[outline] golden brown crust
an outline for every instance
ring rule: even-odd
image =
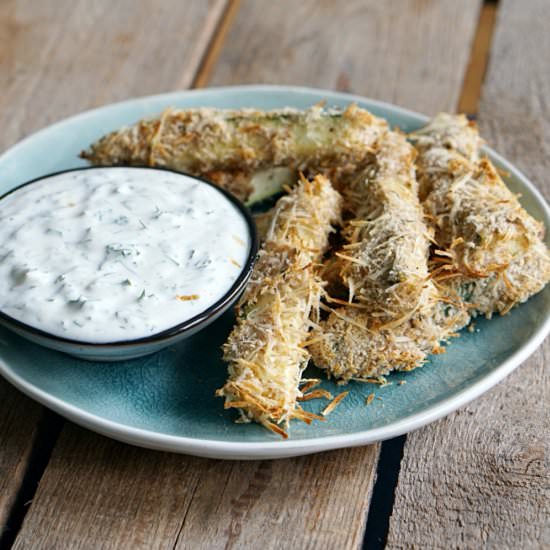
[[[378,144],[375,161],[362,172],[345,193],[348,204],[356,216],[348,222],[344,230],[348,243],[338,255],[340,261],[331,263],[325,271],[333,277],[338,266],[343,284],[348,288],[348,304],[330,311],[328,318],[313,332],[309,349],[315,364],[340,380],[376,378],[397,369],[408,370],[420,366],[426,359],[427,354],[440,347],[439,342],[447,336],[451,325],[453,330],[469,321],[468,315],[459,305],[455,308],[447,305],[448,299],[429,279],[428,262],[431,234],[424,220],[424,214],[417,195],[418,190],[414,172],[415,153],[402,134],[389,132],[383,136]],[[440,313],[445,308],[447,315]],[[332,299],[329,303],[339,303]]]
[[[438,352],[442,349],[440,343],[469,322],[468,312],[459,301],[453,300],[448,293],[443,293],[430,282],[424,285],[418,308],[406,316],[383,322],[364,310],[350,306],[338,308],[331,311],[326,321],[322,322],[319,329],[313,331],[311,338],[312,342],[308,349],[316,366],[325,369],[332,376],[342,381],[379,378],[395,370],[408,371],[423,365],[430,353]]]
[[[106,135],[95,143],[91,145],[89,149],[81,152],[81,157],[96,165],[137,165],[144,166],[149,165],[151,154],[151,147],[154,137],[157,133],[160,125],[160,120],[153,119],[140,121],[134,125]]]
[[[230,192],[242,201],[246,201],[254,190],[251,180],[251,174],[248,172],[240,170],[227,171],[217,170],[212,170],[201,175],[205,178],[214,183],[220,187]]]

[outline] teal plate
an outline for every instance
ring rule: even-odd
[[[235,412],[223,410],[223,402],[213,394],[224,383],[226,368],[219,349],[232,326],[232,316],[227,314],[205,330],[175,346],[148,357],[120,363],[94,363],[80,360],[34,345],[4,329],[0,329],[0,373],[21,391],[76,423],[113,438],[144,447],[218,458],[243,459],[288,457],[330,449],[371,443],[410,431],[442,417],[483,393],[511,372],[533,352],[550,330],[550,287],[506,316],[477,322],[475,333],[467,332],[448,346],[447,353],[435,357],[420,370],[392,375],[387,386],[353,383],[348,386],[349,394],[325,422],[317,422],[309,426],[294,420],[291,426],[289,439],[285,440],[254,424],[234,424]],[[77,157],[79,152],[105,133],[160,111],[167,106],[189,107],[208,106],[226,108],[253,107],[267,109],[288,106],[304,108],[325,99],[329,105],[344,106],[353,101],[408,132],[425,123],[426,117],[391,105],[341,93],[301,88],[266,86],[246,86],[190,91],[136,99],[89,111],[51,126],[25,139],[0,157],[0,194],[23,182],[44,174],[84,165]],[[542,196],[522,174],[496,153],[487,148],[487,153],[497,165],[510,173],[506,183],[522,196],[522,203],[532,215],[550,227],[550,212]],[[324,403],[314,401],[305,403],[307,410],[319,412]],[[345,389],[325,380],[323,387],[336,394]],[[379,398],[366,407],[365,399],[371,392]],[[307,374],[318,376],[318,371],[311,366]]]

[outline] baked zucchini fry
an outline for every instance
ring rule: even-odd
[[[323,284],[316,274],[316,265],[328,247],[328,239],[333,224],[339,221],[341,213],[341,197],[332,187],[328,179],[320,175],[311,182],[304,179],[287,195],[281,198],[276,205],[250,282],[237,308],[237,322],[224,347],[224,359],[229,362],[227,383],[216,393],[226,398],[225,407],[240,409],[243,421],[253,420],[282,435],[286,435],[284,429],[291,418],[299,418],[308,422],[315,417],[297,407],[296,402],[301,393],[299,387],[301,374],[309,359],[309,354],[304,347],[312,324],[310,317],[317,317]]]
[[[466,124],[464,116],[438,115],[429,125],[411,136],[416,142],[419,152],[418,177],[429,191],[423,205],[428,216],[434,223],[437,249],[432,259],[432,275],[434,280],[447,287],[470,305],[472,315],[483,314],[489,317],[496,312],[503,314],[541,290],[550,279],[550,254],[543,241],[544,225],[532,218],[521,206],[516,196],[507,188],[492,163],[486,158],[479,159],[473,143],[479,148],[481,141],[474,126]],[[445,139],[452,134],[452,140]]]
[[[304,111],[289,108],[265,112],[251,109],[235,110],[220,110],[209,108],[186,110],[168,108],[157,118],[145,121],[106,135],[80,155],[97,165],[148,165],[165,167],[213,179],[246,200],[265,195],[266,177],[254,178],[256,173],[281,166],[296,171],[336,171],[353,172],[363,163],[377,138],[388,127],[385,121],[351,104],[346,110],[325,109],[318,105]],[[275,190],[280,191],[282,187],[275,185]]]
[[[353,183],[346,197],[358,216],[347,225],[349,243],[340,258],[347,262],[341,272],[344,282],[349,287],[350,304],[333,310],[312,334],[310,349],[314,363],[342,381],[380,377],[396,369],[411,370],[424,362],[428,353],[440,351],[440,341],[468,322],[469,317],[459,302],[445,295],[429,280],[428,261],[431,238],[417,194],[417,185],[414,173],[414,152],[402,134],[390,132],[380,140],[374,165],[370,166]]]
[[[453,115],[441,112],[424,127],[408,136],[413,142],[419,154],[416,160],[417,173],[420,200],[424,201],[435,185],[441,186],[441,178],[446,178],[450,168],[455,172],[472,170],[474,165],[480,160],[479,152],[483,141],[480,137],[475,123],[470,121],[463,115]]]
[[[440,294],[431,283],[427,283],[417,309],[406,320],[400,319],[382,324],[368,312],[353,306],[342,307],[331,311],[330,315],[311,336],[312,343],[309,348],[314,363],[317,367],[327,370],[328,374],[343,382],[354,380],[376,379],[386,375],[395,370],[407,371],[421,366],[426,360],[428,353],[442,353],[443,349],[440,343],[448,338],[470,321],[470,317],[464,307]]]
[[[345,224],[343,233],[348,243],[335,255],[340,258],[341,268],[340,275],[349,292],[348,301],[355,300],[366,307],[371,314],[394,319],[415,309],[428,277],[427,261],[431,237],[423,218],[423,212],[417,197],[418,190],[414,172],[415,151],[402,134],[388,131],[379,142],[374,163],[369,166],[352,181],[345,195],[349,207],[356,216]]]

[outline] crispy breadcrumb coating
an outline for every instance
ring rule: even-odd
[[[326,109],[319,105],[303,111],[288,108],[271,111],[260,111],[252,109],[228,110],[205,108],[183,110],[169,107],[157,118],[141,121],[134,125],[108,134],[80,154],[95,165],[145,165],[165,167],[205,177],[230,190],[243,200],[247,200],[255,194],[265,195],[258,187],[267,185],[264,179],[254,182],[254,176],[259,172],[278,167],[283,167],[292,171],[326,172],[331,174],[352,173],[364,162],[377,138],[388,127],[385,121],[354,105],[344,110]]]
[[[427,126],[411,135],[419,151],[418,176],[421,184],[428,192],[423,203],[427,216],[433,223],[437,247],[431,261],[433,278],[448,288],[469,304],[472,315],[483,314],[489,317],[496,312],[503,314],[541,290],[550,279],[550,254],[543,240],[544,226],[529,215],[520,204],[518,198],[508,189],[492,163],[486,158],[480,158],[479,152],[474,149],[474,144],[482,145],[475,126],[466,122],[465,116],[440,114]]]
[[[341,215],[341,197],[332,187],[328,179],[320,175],[311,182],[304,179],[287,195],[279,200],[271,217],[270,224],[249,284],[237,308],[237,322],[224,347],[224,358],[229,364],[229,376],[226,385],[217,392],[226,398],[226,408],[239,408],[244,419],[256,421],[285,436],[284,428],[292,417],[309,422],[314,417],[297,406],[296,401],[302,394],[299,388],[301,374],[309,359],[309,354],[304,346],[312,323],[310,317],[317,318],[323,283],[316,274],[316,265],[328,247],[328,237]]]
[[[375,163],[358,176],[345,196],[356,215],[345,228],[348,244],[339,256],[342,261],[341,276],[349,292],[349,304],[330,311],[328,318],[313,332],[309,349],[315,364],[339,380],[374,378],[385,375],[395,369],[410,370],[424,363],[428,354],[441,350],[440,342],[468,322],[469,317],[460,302],[439,289],[429,278],[428,261],[431,238],[418,197],[418,191],[414,171],[414,152],[401,133],[389,132],[381,139],[376,152]]]
[[[407,313],[416,307],[425,282],[428,277],[427,260],[431,237],[423,219],[423,211],[417,198],[418,190],[414,172],[414,149],[400,132],[387,132],[378,143],[375,162],[359,173],[351,183],[345,195],[349,209],[354,212],[354,217],[346,223],[343,233],[348,243],[336,255],[340,260],[340,275],[349,293],[348,300],[364,304],[371,313],[391,318]]]
[[[382,324],[366,311],[349,306],[333,310],[325,321],[321,323],[321,329],[313,332],[312,337],[313,342],[309,348],[315,365],[326,370],[331,376],[342,381],[372,379],[381,377],[395,370],[409,371],[420,366],[426,361],[428,354],[444,351],[439,343],[469,322],[469,315],[459,304],[447,303],[430,283],[424,290],[424,297],[419,303],[419,308],[406,319],[398,319],[393,323]]]

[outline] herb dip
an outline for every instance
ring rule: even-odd
[[[211,186],[184,175],[161,170],[118,168],[95,168],[58,174],[27,185],[8,195],[0,201],[0,310],[15,319],[51,334],[83,342],[102,343],[136,339],[153,335],[183,322],[203,312],[226,294],[240,275],[250,253],[251,238],[245,218],[228,198]]]

